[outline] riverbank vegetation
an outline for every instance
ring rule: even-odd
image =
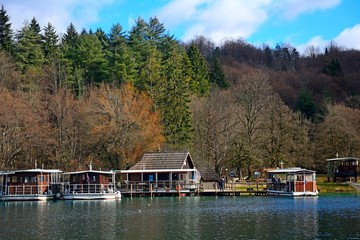
[[[283,163],[285,167],[300,166],[325,172],[325,159],[334,157],[338,153],[342,156],[360,156],[360,54],[359,50],[345,49],[331,41],[325,51],[311,45],[301,56],[296,48],[287,43],[280,43],[273,47],[265,45],[260,47],[254,46],[241,39],[228,39],[217,45],[202,35],[184,44],[169,33],[156,17],[145,20],[139,17],[130,31],[126,31],[116,21],[108,33],[101,29],[77,29],[70,23],[65,33],[60,35],[51,23],[41,27],[35,17],[18,29],[12,29],[10,17],[2,5],[0,18],[0,169],[31,168],[35,165],[69,170],[85,168],[91,161],[94,167],[112,169],[126,169],[139,161],[144,152],[157,151],[189,151],[198,167],[209,166],[221,175],[228,169],[240,174],[240,170],[245,170],[247,176],[252,176],[252,172],[263,168],[278,167]]]

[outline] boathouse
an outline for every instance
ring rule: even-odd
[[[202,167],[198,169],[201,175],[201,187],[199,187],[203,190],[207,190],[212,189],[210,190],[218,189],[218,183],[220,178],[215,172],[212,168],[208,167]]]
[[[28,169],[24,170],[16,170],[12,171],[0,172],[0,200],[46,200],[54,198],[55,194],[58,190],[58,184],[60,183],[60,179],[61,171],[57,169]]]
[[[111,171],[107,171],[95,170],[92,169],[91,163],[89,166],[89,170],[78,171],[72,172],[67,172],[63,173],[64,179],[64,188],[63,192],[66,194],[74,193],[79,194],[87,193],[85,194],[93,193],[93,194],[109,192],[115,192],[115,172]]]
[[[139,162],[128,170],[123,170],[119,171],[122,181],[121,187],[123,192],[125,187],[128,191],[130,187],[135,191],[142,190],[147,191],[151,190],[158,191],[189,190],[194,190],[198,189],[200,180],[200,173],[195,167],[193,160],[188,152],[157,152],[153,153],[145,153]]]
[[[359,170],[358,165],[359,159],[354,157],[346,157],[340,158],[336,157],[338,158],[326,159],[327,165],[327,173],[328,181],[332,181],[335,182],[338,180],[345,181],[347,180],[352,181],[353,178],[356,183],[359,174]]]

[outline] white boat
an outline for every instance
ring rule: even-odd
[[[318,192],[316,182],[316,175],[315,171],[305,169],[301,168],[288,168],[284,169],[279,169],[271,170],[267,172],[268,176],[267,181],[267,195],[284,196],[298,197],[311,196],[317,196]]]
[[[62,199],[67,200],[100,200],[121,199],[121,193],[116,189],[115,180],[115,172],[111,171],[100,171],[92,170],[90,165],[90,170],[71,172],[67,172],[63,174],[66,181],[63,185],[63,190],[61,194]]]
[[[43,201],[55,199],[58,185],[60,183],[60,179],[61,171],[57,169],[29,169],[25,170],[21,170],[7,171],[0,172],[0,201]]]

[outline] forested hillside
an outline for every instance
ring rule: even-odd
[[[310,46],[302,56],[292,45],[279,43],[274,49],[268,46],[256,47],[242,40],[227,40],[217,45],[202,35],[185,44],[170,34],[156,17],[145,20],[140,17],[129,31],[125,31],[120,24],[114,24],[110,31],[86,29],[78,30],[70,23],[65,33],[60,36],[52,25],[40,26],[35,17],[20,29],[11,29],[11,17],[2,6],[0,13],[0,169],[31,168],[36,165],[66,170],[83,169],[91,162],[96,167],[111,169],[125,169],[136,163],[146,151],[189,151],[198,166],[210,166],[220,173],[228,169],[241,170],[249,172],[267,167],[278,167],[281,161],[287,166],[299,166],[312,168],[320,171],[325,169],[325,159],[335,157],[336,153],[342,156],[360,157],[360,51],[342,48],[331,42],[324,52]]]

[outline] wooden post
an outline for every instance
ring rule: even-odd
[[[150,197],[152,197],[152,184],[150,184]]]
[[[133,184],[130,184],[130,196],[132,199],[132,194]]]

